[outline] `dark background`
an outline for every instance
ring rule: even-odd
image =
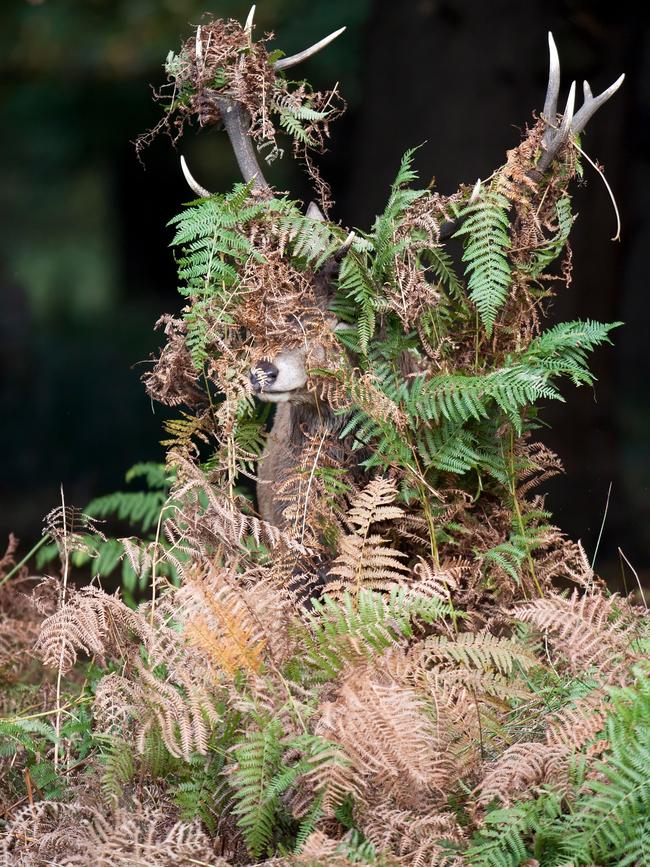
[[[244,20],[249,5],[231,0],[209,3],[181,0],[5,0],[0,9],[0,455],[0,541],[11,529],[22,537],[24,551],[38,538],[43,515],[59,502],[59,485],[64,484],[67,502],[82,506],[91,498],[122,487],[123,473],[138,460],[161,460],[162,410],[151,406],[140,382],[144,361],[161,341],[151,328],[160,313],[179,309],[167,222],[188,198],[177,160],[183,151],[201,184],[225,191],[237,177],[223,134],[189,132],[175,153],[166,137],[155,141],[139,164],[131,142],[160,118],[149,88],[163,83],[162,62],[206,11]],[[563,457],[568,474],[548,484],[550,506],[559,524],[593,554],[611,481],[612,495],[598,559],[599,570],[614,584],[620,579],[619,545],[645,579],[650,575],[650,455],[648,253],[650,246],[650,33],[648,14],[633,11],[633,3],[593,3],[570,0],[474,2],[467,0],[264,0],[257,7],[255,34],[275,30],[278,46],[291,54],[345,23],[349,30],[332,46],[304,67],[304,75],[321,88],[338,82],[350,108],[335,127],[330,152],[320,163],[336,194],[335,218],[366,229],[381,209],[405,148],[426,142],[416,156],[422,180],[448,193],[499,166],[544,97],[547,69],[547,30],[553,30],[563,66],[563,96],[572,80],[587,77],[598,93],[624,71],[625,87],[591,122],[582,146],[605,166],[624,222],[621,242],[611,242],[616,219],[600,178],[586,166],[587,185],[574,190],[579,219],[574,235],[575,283],[554,302],[552,318],[622,319],[627,325],[615,332],[616,347],[600,350],[595,357],[596,389],[566,389],[567,404],[550,406],[543,414],[551,426],[542,438]],[[308,200],[310,194],[289,158],[267,174],[278,186]]]

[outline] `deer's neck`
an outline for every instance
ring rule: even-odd
[[[284,402],[277,404],[274,422],[258,467],[258,480],[257,489],[258,509],[263,519],[277,526],[284,524],[282,512],[288,502],[276,495],[276,487],[288,478],[297,466],[301,465],[304,451],[311,438],[324,432],[336,436],[345,419],[333,415],[325,404]]]

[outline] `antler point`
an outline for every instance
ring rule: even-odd
[[[290,68],[309,58],[317,53],[341,35],[348,27],[343,26],[308,48],[294,55],[277,60],[273,65],[274,69],[279,70]]]
[[[181,168],[186,181],[191,190],[198,196],[201,198],[211,197],[212,193],[202,186],[195,180],[190,171],[186,161],[182,154],[180,157]]]
[[[256,5],[252,5],[245,22],[244,29],[245,33],[252,34],[253,21],[256,9]]]

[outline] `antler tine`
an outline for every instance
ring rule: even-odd
[[[335,258],[339,261],[345,256],[351,247],[353,243],[356,236],[356,231],[351,231],[346,238],[341,247],[337,250],[335,254]]]
[[[345,31],[346,27],[344,26],[303,51],[285,58],[275,61],[273,65],[275,70],[281,70],[290,68],[296,65],[314,55],[333,41]]]
[[[574,81],[571,86],[564,113],[562,122],[559,128],[554,134],[545,152],[536,167],[537,172],[543,173],[548,167],[563,144],[567,141],[572,130],[572,126],[575,102],[576,82]]]
[[[543,143],[547,149],[550,145],[553,137],[557,114],[557,103],[559,94],[560,82],[560,65],[558,51],[552,34],[549,30],[548,36],[549,54],[549,75],[547,89],[542,116],[549,126],[544,135]]]
[[[204,94],[213,100],[219,111],[244,181],[251,184],[256,192],[268,192],[270,188],[258,163],[254,146],[250,136],[251,117],[246,107],[235,99],[219,92],[205,90]],[[339,36],[347,28],[343,27],[318,42],[314,45],[300,53],[277,61],[273,64],[275,70],[290,68],[319,51]],[[190,187],[201,196],[211,194],[195,182],[184,166],[183,171]],[[253,22],[256,6],[252,5],[244,25],[244,31],[251,41]],[[202,58],[201,29],[197,28],[196,45],[197,60]]]
[[[196,195],[202,198],[210,197],[212,193],[198,183],[192,175],[188,167],[184,156],[181,156],[180,159],[182,171],[185,178],[189,186]]]
[[[195,49],[196,60],[201,62],[202,58],[202,44],[201,25],[198,25],[196,30]]]
[[[557,131],[555,128],[560,81],[560,65],[558,53],[552,33],[549,30],[548,39],[550,60],[549,65],[549,78],[542,116],[547,125],[542,141],[544,152],[538,164],[531,174],[539,177],[549,166],[561,147],[568,141],[570,136],[580,133],[594,114],[622,85],[625,75],[621,75],[611,86],[594,98],[587,80],[583,83],[584,103],[574,117],[575,91],[575,81],[572,84],[561,125]]]
[[[614,83],[597,97],[593,97],[589,84],[585,81],[583,86],[584,90],[584,103],[576,115],[571,126],[571,132],[576,135],[583,130],[588,122],[595,113],[621,86],[625,78],[625,74],[622,74]]]
[[[250,36],[252,35],[253,21],[256,9],[256,5],[253,5],[250,10],[246,19],[244,27],[244,32]]]

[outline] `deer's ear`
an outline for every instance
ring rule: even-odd
[[[323,214],[316,203],[312,201],[308,205],[305,216],[310,219],[323,222],[326,220]]]

